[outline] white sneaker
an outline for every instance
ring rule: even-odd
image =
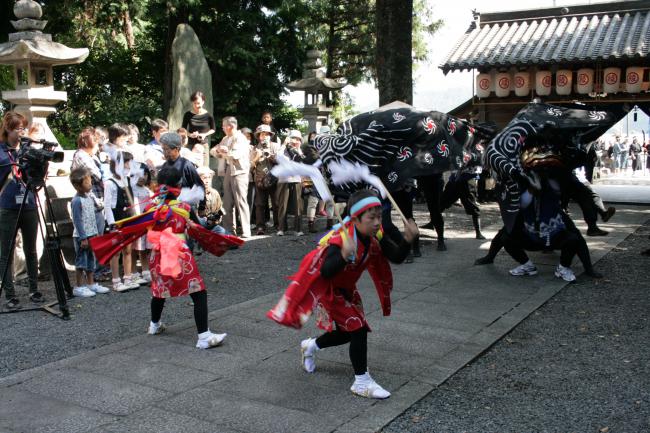
[[[155,335],[160,334],[166,330],[166,329],[165,325],[160,322],[157,323],[151,322],[150,323],[147,334],[151,335]]]
[[[148,283],[148,281],[142,277],[140,273],[138,272],[134,272],[131,276],[131,280],[138,284],[139,285],[143,285]]]
[[[125,285],[120,279],[118,279],[112,281],[113,285],[113,290],[117,292],[124,292],[130,290],[130,288]]]
[[[91,291],[97,294],[105,294],[111,292],[109,291],[111,290],[106,287],[102,286],[97,283],[92,284],[94,285],[88,287]]]
[[[313,373],[315,370],[315,353],[317,349],[314,338],[309,338],[302,341],[300,345],[301,351],[301,362],[303,370],[309,373]]]
[[[222,344],[223,341],[227,335],[226,333],[220,334],[215,334],[210,332],[209,330],[204,333],[200,334],[197,342],[196,347],[200,349],[207,349],[212,347],[216,347]]]
[[[123,278],[124,284],[127,288],[128,289],[137,289],[141,286],[138,282],[137,283],[131,274],[130,276],[126,276]]]
[[[284,236],[284,231],[279,230],[277,233],[277,236]]]
[[[95,293],[87,287],[85,286],[78,286],[73,289],[73,295],[76,297],[91,297],[95,296]]]
[[[150,283],[151,281],[151,275],[150,271],[143,271],[141,275],[143,280],[147,281],[146,282],[146,283]]]
[[[299,236],[303,236],[305,234],[301,231],[297,231],[295,235],[299,237]]]
[[[512,269],[509,271],[510,275],[516,276],[535,275],[538,273],[536,266],[529,259],[529,261]]]
[[[576,280],[575,274],[573,272],[570,268],[562,266],[563,265],[558,265],[554,273],[556,277],[561,278],[565,281],[570,282],[572,282]]]
[[[273,228],[273,223],[271,221],[267,221],[269,222],[265,222],[267,223],[265,224],[267,228]]]
[[[386,390],[379,385],[372,379],[367,372],[362,379],[360,376],[356,376],[355,382],[353,384],[350,389],[353,394],[363,397],[367,398],[380,399],[385,399],[390,397],[391,393]]]

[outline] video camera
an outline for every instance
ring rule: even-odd
[[[47,174],[48,162],[62,162],[64,158],[64,152],[52,150],[57,147],[59,143],[42,140],[34,140],[28,137],[20,137],[21,145],[17,157],[20,170],[24,178],[25,182],[34,181],[42,182]],[[41,144],[42,148],[34,147],[32,144]]]
[[[225,213],[223,209],[223,207],[216,212],[210,213],[206,215],[206,228],[210,229],[210,230],[217,225],[220,224]]]

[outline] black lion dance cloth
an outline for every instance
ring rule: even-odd
[[[481,141],[487,142],[495,135],[492,130],[473,125],[466,121],[438,111],[420,111],[409,105],[400,103],[392,103],[377,110],[358,115],[342,123],[333,135],[318,135],[315,139],[315,145],[325,166],[334,161],[342,159],[368,166],[372,174],[380,176],[389,190],[395,190],[410,178],[458,169],[481,158],[474,150],[475,144]]]
[[[497,176],[500,188],[498,199],[504,224],[509,232],[512,228],[519,211],[521,193],[529,183],[526,171],[551,167],[555,167],[568,171],[585,164],[590,143],[599,137],[619,120],[623,114],[610,111],[597,111],[583,105],[557,106],[540,103],[530,103],[520,111],[515,117],[488,145],[486,151],[487,164]]]

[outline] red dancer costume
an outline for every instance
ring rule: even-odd
[[[191,207],[184,203],[176,203],[170,206],[168,201],[160,211],[169,214],[159,219],[147,234],[147,238],[153,245],[150,257],[151,286],[152,296],[158,298],[164,298],[188,295],[195,292],[205,290],[205,285],[201,276],[194,258],[184,239],[186,230],[188,226],[188,220],[183,214],[189,215]],[[149,205],[146,210],[151,209],[155,205]],[[167,264],[167,258],[171,259]]]
[[[317,326],[327,332],[316,339],[310,338],[301,342],[304,369],[311,374],[315,369],[315,351],[328,347],[350,343],[350,357],[356,375],[351,390],[355,394],[371,398],[387,398],[391,394],[379,386],[369,375],[367,369],[367,333],[370,329],[365,317],[361,299],[355,284],[367,268],[376,287],[384,316],[390,315],[391,306],[392,274],[388,260],[399,263],[404,260],[410,249],[410,244],[417,232],[415,224],[407,226],[407,239],[398,246],[387,237],[382,237],[379,229],[381,221],[381,202],[372,192],[365,190],[353,194],[349,201],[350,219],[346,219],[343,228],[334,231],[321,240],[320,245],[303,259],[297,273],[290,278],[291,282],[278,304],[267,313],[268,317],[283,325],[300,328],[315,311]],[[343,258],[345,242],[351,242],[357,248],[353,256]]]
[[[356,284],[364,270],[368,269],[377,291],[384,316],[390,315],[391,304],[390,295],[392,288],[392,273],[387,258],[383,256],[378,237],[369,238],[368,247],[357,238],[357,253],[355,262],[349,263],[339,272],[331,278],[323,278],[321,270],[327,257],[328,247],[333,245],[341,249],[343,242],[341,231],[332,233],[328,240],[324,238],[319,246],[304,257],[297,273],[290,278],[291,282],[277,306],[266,315],[282,325],[299,328],[304,324],[315,310],[318,327],[326,331],[333,331],[332,322],[336,323],[338,329],[350,332],[369,327],[366,321],[360,296]],[[353,224],[348,224],[346,231],[351,240],[355,238]]]

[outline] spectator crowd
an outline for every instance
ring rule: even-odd
[[[237,118],[229,116],[222,119],[223,138],[210,149],[210,138],[216,131],[215,119],[204,107],[205,96],[198,90],[191,95],[191,110],[185,113],[180,128],[170,132],[168,123],[160,118],[150,121],[150,137],[143,141],[137,125],[116,123],[107,127],[87,127],[79,133],[70,171],[70,181],[76,192],[71,204],[74,233],[76,279],[73,291],[75,296],[88,297],[111,291],[97,282],[110,281],[113,291],[123,292],[151,282],[148,260],[151,246],[145,237],[124,248],[104,267],[91,257],[88,239],[114,229],[116,221],[142,213],[157,191],[156,175],[164,167],[175,167],[182,175],[181,186],[194,192],[189,200],[204,227],[221,234],[235,234],[243,238],[275,232],[279,236],[290,234],[301,237],[305,231],[316,233],[316,217],[327,217],[326,229],[334,224],[333,206],[325,204],[318,196],[310,181],[297,176],[277,178],[270,173],[280,153],[292,160],[312,164],[319,158],[313,144],[314,131],[306,141],[298,130],[289,130],[281,134],[273,127],[273,115],[269,112],[262,113],[259,125],[249,128],[239,124]],[[28,253],[22,270],[13,270],[29,273],[31,299],[36,302],[42,298],[36,284],[38,272],[35,229],[38,219],[33,202],[29,201],[28,225],[21,226],[18,250]],[[37,123],[29,132],[26,118],[10,111],[10,118],[3,123],[3,143],[8,143],[14,135],[39,134]],[[8,310],[22,308],[11,283],[2,282]],[[13,229],[16,209],[11,209],[4,218]],[[302,218],[306,212],[308,227],[303,227]],[[12,148],[10,143],[4,151],[11,157]],[[196,246],[196,253],[201,254],[200,247]]]

